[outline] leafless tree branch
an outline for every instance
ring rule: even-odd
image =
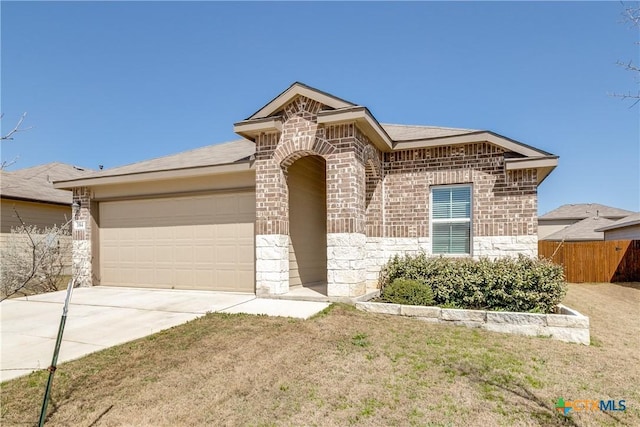
[[[16,229],[12,230],[11,240],[7,252],[3,253],[2,261],[0,301],[17,294],[27,295],[27,291],[43,292],[57,290],[57,284],[61,277],[65,266],[64,258],[68,255],[68,251],[60,246],[60,237],[69,235],[70,219],[63,226],[44,229],[44,233],[38,233],[40,231],[36,226],[28,226],[14,207],[14,212],[21,226]],[[36,232],[43,236],[38,242],[34,236]],[[55,241],[56,245],[51,244]]]
[[[14,159],[10,160],[5,160],[0,163],[0,170],[3,170],[8,167],[16,163],[19,157],[17,155]]]
[[[621,61],[617,61],[616,64],[630,71],[639,72],[640,72],[640,67],[635,65],[634,65],[632,61],[630,61],[626,63]]]
[[[638,26],[640,23],[640,7],[625,6],[624,12],[623,13],[624,21],[631,24],[633,26]],[[624,7],[624,3],[623,4]]]
[[[26,112],[22,114],[15,127],[8,133],[4,135],[0,136],[0,140],[13,140],[13,135],[16,133],[28,130],[32,128],[33,127],[24,128],[20,128],[26,117],[27,113]],[[4,114],[0,114],[0,121],[4,116]]]
[[[630,105],[629,109],[633,107],[640,102],[640,91],[636,94],[634,94],[630,92],[626,93],[613,93],[609,94],[610,96],[619,98],[622,100],[626,100],[630,99],[635,101]]]
[[[623,17],[623,22],[629,24],[633,27],[637,28],[640,27],[640,8],[637,4],[633,6],[626,6],[622,1],[621,3],[624,9],[622,13]],[[640,84],[640,66],[636,65],[631,61],[617,61],[616,64],[624,69],[633,73],[635,77],[636,84]],[[629,108],[632,108],[640,102],[640,90],[636,93],[629,91],[626,93],[611,93],[610,96],[619,98],[622,100],[634,100]],[[640,44],[637,41],[636,44]]]

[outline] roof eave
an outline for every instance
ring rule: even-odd
[[[234,124],[234,132],[247,139],[255,142],[255,138],[262,133],[282,132],[283,120],[279,115],[275,117],[269,117],[258,119],[245,120]]]
[[[415,148],[427,148],[448,145],[455,145],[482,142],[488,142],[503,148],[507,151],[512,151],[523,155],[527,157],[553,157],[554,155],[543,150],[541,150],[520,142],[503,136],[491,131],[482,130],[484,131],[473,131],[464,134],[420,139],[406,140],[399,140],[395,142],[394,151],[399,150]]]
[[[602,241],[604,240],[604,236],[602,237],[592,237],[594,238],[586,237],[575,237],[553,238],[550,239],[548,238],[540,239],[544,241],[563,242],[576,242],[597,241]]]
[[[318,112],[317,119],[317,123],[323,125],[333,125],[350,122],[355,122],[358,126],[378,149],[385,152],[391,151],[393,147],[393,142],[385,130],[365,106],[359,106],[338,110],[325,110]]]
[[[557,156],[544,156],[546,157],[530,158],[511,158],[505,159],[505,170],[531,169],[535,169],[538,171],[537,178],[537,184],[540,185],[546,178],[557,166],[559,157]]]
[[[634,221],[630,221],[630,222],[607,226],[596,229],[593,231],[601,232],[608,231],[616,229],[618,229],[640,225],[640,220],[636,220]]]
[[[168,179],[198,177],[198,176],[236,173],[240,173],[254,170],[254,164],[253,160],[246,160],[246,161],[223,164],[161,170],[130,173],[126,174],[108,175],[90,178],[83,178],[71,180],[59,181],[53,181],[54,188],[61,189],[70,189],[78,187],[85,187],[116,184],[123,184],[136,182],[155,181]]]
[[[4,200],[13,200],[34,203],[41,203],[53,205],[64,206],[69,206],[72,201],[70,196],[68,201],[50,200],[31,198],[26,197],[14,196],[2,194],[0,198]]]

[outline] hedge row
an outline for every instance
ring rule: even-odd
[[[555,306],[560,303],[567,291],[562,268],[546,260],[528,258],[521,255],[516,258],[507,257],[494,260],[485,259],[428,257],[423,253],[415,256],[393,257],[382,269],[380,278],[381,300],[388,302],[397,302],[415,305],[430,305],[423,303],[432,297],[434,305],[456,308],[546,313],[552,312]],[[396,279],[409,279],[412,283],[407,283],[406,280],[395,283]]]

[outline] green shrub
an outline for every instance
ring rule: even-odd
[[[384,288],[381,293],[381,300],[385,302],[412,305],[418,305],[429,306],[434,304],[433,292],[430,286],[418,280],[403,278],[397,278]]]
[[[455,306],[463,308],[509,311],[548,313],[562,300],[566,292],[562,268],[546,260],[533,259],[521,255],[516,258],[504,257],[493,261],[485,258],[475,261],[470,258],[460,258],[428,257],[423,253],[414,256],[394,257],[382,269],[380,279],[381,294],[385,295],[385,289],[398,278],[415,280],[431,288],[435,304],[442,306]]]

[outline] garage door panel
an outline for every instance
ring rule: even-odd
[[[249,192],[198,196],[106,202],[100,203],[100,251],[101,277],[103,285],[203,289],[254,292],[254,241],[255,195]]]
[[[172,242],[165,240],[163,241],[158,241],[158,246],[154,246],[146,247],[142,246],[138,248],[139,252],[148,253],[151,258],[152,262],[159,264],[158,269],[161,264],[171,264],[173,261],[173,256],[174,248],[168,246]],[[159,246],[163,244],[166,246]]]
[[[146,283],[147,281],[154,280],[150,283],[154,283],[162,287],[170,287],[177,284],[174,275],[174,270],[171,268],[161,268],[155,267],[152,269],[148,269],[141,271],[139,278],[140,283]]]
[[[174,253],[174,261],[176,265],[183,264],[194,264],[195,260],[194,261],[195,252],[193,247],[189,246],[176,246]]]

